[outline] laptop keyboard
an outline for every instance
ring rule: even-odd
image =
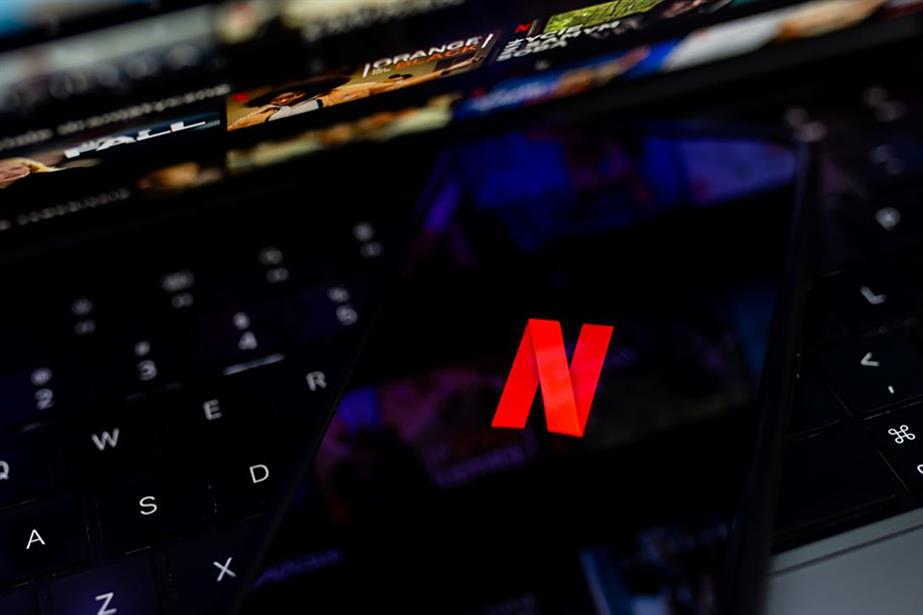
[[[257,220],[228,216],[216,221],[157,227],[139,236],[62,252],[5,286],[0,351],[0,389],[4,403],[0,419],[0,609],[3,615],[140,614],[224,612],[252,557],[263,514],[290,478],[289,473],[317,444],[345,379],[377,296],[385,242],[380,225],[358,213],[309,227],[262,212]]]
[[[923,135],[920,124],[923,103],[915,93],[901,93],[900,89],[871,84],[823,96],[787,115],[800,130],[818,135],[825,165],[821,265],[809,292],[805,355],[791,424],[777,528],[777,548],[784,549],[922,505],[918,498],[923,479],[923,353],[921,258],[923,243],[923,218],[920,214],[923,164]]]

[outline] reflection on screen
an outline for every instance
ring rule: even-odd
[[[651,133],[636,136],[596,123],[591,128],[539,128],[509,132],[468,142],[454,149],[430,201],[422,235],[414,248],[408,281],[373,336],[360,380],[341,402],[316,458],[314,478],[301,496],[311,524],[297,549],[298,528],[283,538],[284,552],[260,579],[259,605],[294,578],[299,589],[334,596],[348,583],[388,584],[394,575],[410,575],[450,600],[433,599],[432,610],[463,605],[467,612],[640,612],[669,614],[707,611],[714,606],[715,577],[728,535],[728,508],[748,455],[745,428],[755,397],[775,299],[778,251],[765,248],[784,240],[787,216],[776,191],[791,185],[796,167],[792,150],[757,139]],[[524,430],[489,428],[527,317],[559,319],[570,358],[582,322],[615,326],[583,439],[549,435],[538,401]],[[754,240],[745,225],[759,225],[762,239]],[[378,555],[387,559],[390,572],[382,570]],[[401,361],[389,350],[399,346]]]
[[[66,20],[87,16],[130,4],[147,5],[153,4],[152,0],[5,0],[0,5],[0,38],[10,35],[41,28],[51,28]]]
[[[144,80],[159,77],[164,78],[186,69],[201,67],[209,56],[215,52],[214,23],[213,10],[209,7],[199,7],[153,17],[0,54],[0,113],[24,113],[44,104],[65,101],[74,97],[98,92],[123,90]]]

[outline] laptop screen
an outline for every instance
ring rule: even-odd
[[[382,313],[246,605],[251,613],[281,609],[307,596],[321,610],[378,609],[383,603],[428,611],[697,613],[716,609],[756,441],[760,393],[803,159],[789,140],[751,128],[655,120],[665,104],[671,117],[694,115],[711,104],[709,86],[792,65],[812,42],[856,44],[915,10],[914,3],[881,0],[788,2],[717,0],[492,2],[477,0],[318,2],[253,0],[217,3],[171,2],[146,7],[142,20],[107,19],[98,29],[69,28],[0,54],[0,258],[63,238],[88,246],[97,230],[141,229],[153,219],[172,231],[187,229],[205,253],[235,209],[235,233],[260,232],[245,219],[252,209],[306,253],[326,242],[322,220],[370,210],[406,240],[397,249],[403,272]],[[366,256],[379,256],[382,245],[362,220],[348,229]],[[344,303],[351,295],[334,285],[323,301]],[[260,266],[278,265],[278,252],[265,245]],[[237,331],[248,329],[250,316],[229,319]],[[289,273],[276,266],[265,273],[277,282]],[[165,254],[173,245],[148,237]]]

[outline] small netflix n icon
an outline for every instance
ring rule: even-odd
[[[613,331],[613,326],[586,324],[582,327],[570,365],[568,365],[560,321],[529,319],[492,423],[495,428],[524,428],[540,385],[548,432],[578,437],[583,436]]]

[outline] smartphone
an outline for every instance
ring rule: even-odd
[[[757,613],[769,546],[781,442],[796,374],[808,227],[804,200],[812,157],[801,143],[751,127],[672,123],[620,124],[618,116],[557,114],[478,125],[445,144],[422,204],[420,224],[399,283],[388,301],[319,450],[311,472],[298,491],[242,612],[269,612],[297,602],[315,610],[492,613]]]

